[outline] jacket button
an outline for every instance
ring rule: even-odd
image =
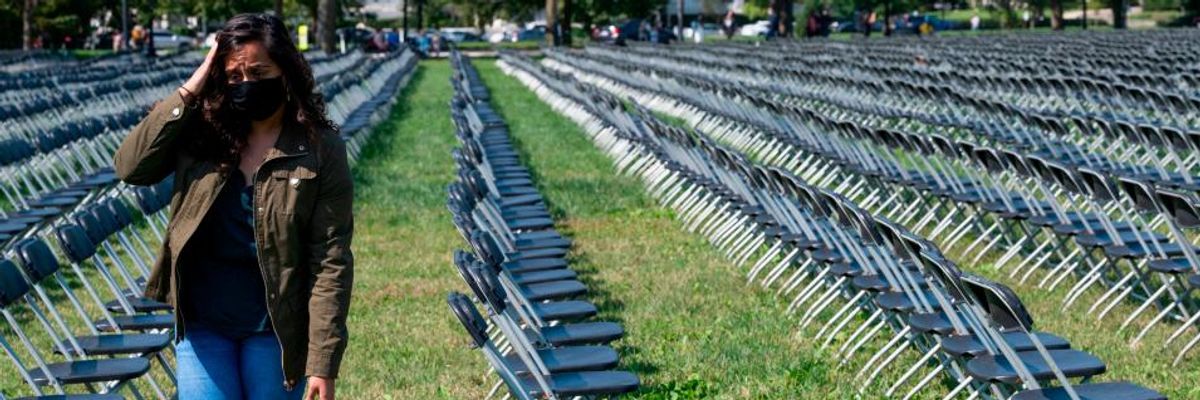
[[[305,150],[305,146],[303,145],[299,145],[298,148],[298,150],[303,151]]]
[[[178,107],[174,107],[171,112],[172,116],[178,117],[181,113],[181,109]]]

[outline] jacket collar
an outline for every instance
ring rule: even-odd
[[[305,155],[311,150],[311,143],[309,143],[308,135],[304,134],[304,128],[294,121],[285,122],[280,135],[276,140],[275,144],[267,153],[267,159]]]

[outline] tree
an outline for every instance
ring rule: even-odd
[[[317,16],[319,31],[319,43],[322,50],[327,53],[332,53],[337,51],[335,36],[337,13],[337,6],[335,0],[318,0]]]
[[[21,11],[22,27],[22,46],[23,50],[29,50],[33,48],[34,41],[33,28],[33,16],[34,10],[37,5],[36,0],[23,0],[23,6]]]
[[[562,7],[561,14],[558,25],[561,27],[557,33],[559,34],[559,43],[562,45],[570,46],[572,41],[571,29],[572,27],[572,18],[574,13],[573,0],[562,0]]]
[[[1113,20],[1113,29],[1126,29],[1127,25],[1127,13],[1128,3],[1124,0],[1108,0],[1112,12]]]
[[[556,46],[559,44],[558,37],[556,30],[556,23],[557,5],[555,0],[546,0],[545,16],[546,24],[546,43],[550,46]]]
[[[1051,11],[1051,26],[1052,30],[1060,30],[1064,29],[1063,14],[1063,0],[1050,0],[1049,4]]]

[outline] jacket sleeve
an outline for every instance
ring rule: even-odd
[[[353,179],[351,175],[344,143],[338,139],[325,141],[323,148],[324,158],[319,175],[319,190],[310,222],[309,251],[310,269],[313,276],[312,293],[308,304],[309,318],[309,335],[306,375],[330,378],[336,378],[348,339],[347,321],[353,281],[353,256],[350,248],[353,230]]]
[[[130,132],[114,155],[114,169],[117,177],[128,184],[139,185],[149,185],[157,183],[174,171],[177,159],[176,140],[180,133],[188,129],[189,122],[193,120],[194,108],[187,105],[180,93],[172,93],[156,105],[150,113]]]

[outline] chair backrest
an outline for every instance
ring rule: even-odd
[[[39,238],[27,238],[17,242],[14,246],[17,257],[29,275],[31,280],[37,282],[56,273],[59,269],[60,265],[58,260],[51,249],[45,241]]]
[[[86,210],[81,210],[70,215],[70,219],[76,226],[80,227],[90,241],[95,244],[101,243],[108,238],[108,233],[106,227],[91,213]]]
[[[481,230],[472,231],[470,242],[481,260],[491,266],[498,266],[504,262],[506,257],[493,236],[488,232]]]
[[[1104,201],[1113,201],[1119,197],[1110,179],[1106,176],[1098,171],[1088,168],[1082,167],[1077,169],[1081,181],[1092,197]]]
[[[9,259],[0,259],[0,307],[7,307],[20,299],[30,291],[30,286],[15,265]]]
[[[125,227],[120,222],[113,214],[112,210],[105,204],[96,204],[87,208],[87,211],[99,222],[101,227],[104,229],[106,237],[114,234]]]
[[[480,263],[476,263],[468,268],[468,273],[472,276],[481,292],[483,296],[479,299],[488,305],[494,314],[502,314],[507,308],[506,302],[508,295],[497,274],[494,270]]]
[[[80,263],[96,254],[96,244],[88,236],[84,229],[76,225],[66,224],[55,229],[55,233],[60,245],[68,259],[72,262]]]
[[[1197,210],[1193,197],[1186,194],[1166,189],[1159,188],[1155,193],[1159,202],[1163,207],[1165,214],[1181,227],[1191,228],[1200,226],[1200,211]]]
[[[1019,329],[1026,331],[1032,331],[1033,321],[1032,317],[1019,297],[1007,286],[970,273],[962,273],[961,281],[970,294],[978,301],[980,306],[988,313],[988,317],[1002,328],[1006,330]]]
[[[486,321],[466,296],[457,292],[451,292],[447,297],[447,302],[452,312],[458,319],[472,339],[472,343],[473,347],[484,347],[488,341]]]
[[[1118,177],[1118,181],[1121,188],[1133,201],[1136,208],[1141,211],[1151,213],[1157,213],[1161,211],[1154,193],[1154,189],[1149,183],[1136,178],[1128,177]]]
[[[126,227],[133,224],[134,220],[133,216],[124,202],[118,198],[111,198],[104,202],[103,206],[108,209],[112,216],[119,226]]]

